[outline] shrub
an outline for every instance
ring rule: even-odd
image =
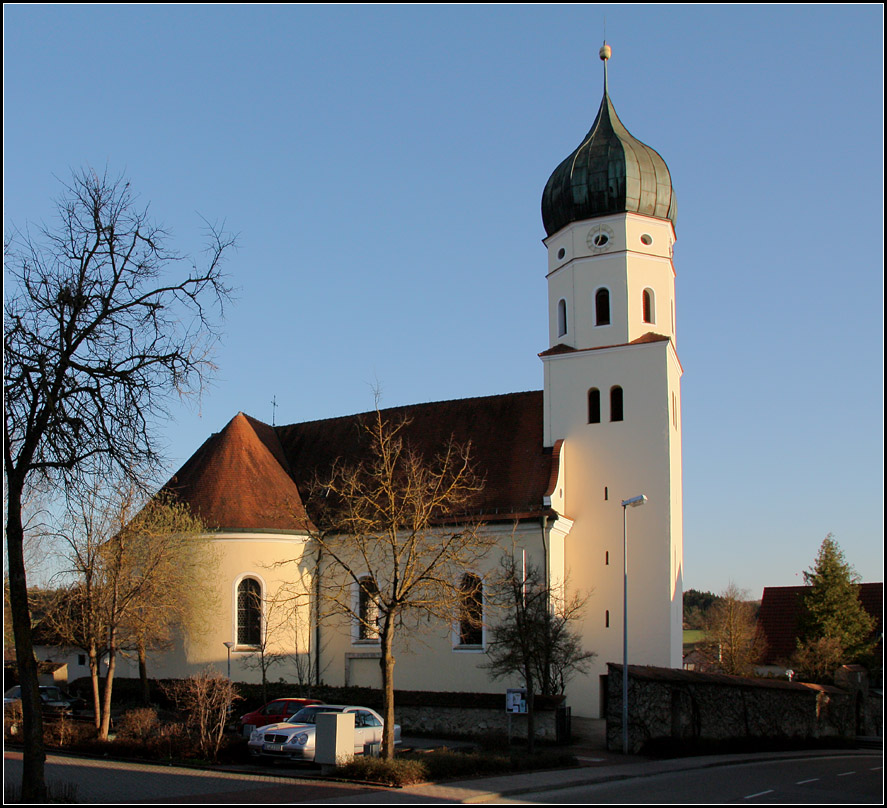
[[[43,725],[43,732],[44,742],[47,746],[60,747],[68,747],[80,744],[93,738],[96,732],[94,723],[77,720],[63,714],[57,717],[44,716]]]
[[[358,756],[351,761],[336,768],[336,775],[346,779],[378,783],[390,786],[402,786],[425,782],[430,779],[428,769],[421,760],[402,758],[397,758],[390,760],[366,756]]]
[[[443,749],[423,753],[418,752],[388,760],[363,756],[336,768],[336,774],[344,778],[379,783],[392,786],[402,786],[429,781],[460,779],[484,775],[492,775],[552,768],[565,768],[577,765],[576,758],[561,752],[545,752],[538,754],[495,754],[480,752],[465,752]]]
[[[232,682],[208,667],[201,673],[182,680],[176,680],[164,686],[165,693],[175,704],[184,717],[186,730],[200,757],[208,760],[215,761],[222,743],[229,713],[235,700],[240,699]]]
[[[156,710],[152,708],[140,708],[126,712],[120,721],[116,737],[141,741],[146,741],[154,736],[159,732],[160,726],[158,715]]]

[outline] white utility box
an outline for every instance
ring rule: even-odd
[[[324,766],[334,766],[351,760],[355,753],[355,734],[354,713],[334,713],[317,713],[316,718],[316,737],[315,762]]]

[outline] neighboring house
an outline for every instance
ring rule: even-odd
[[[501,692],[517,683],[491,680],[483,667],[487,628],[494,619],[485,588],[503,553],[517,552],[543,569],[554,586],[566,580],[572,590],[591,594],[580,628],[584,648],[598,653],[592,673],[574,678],[567,693],[575,715],[601,715],[601,679],[609,662],[622,660],[624,518],[628,523],[630,662],[681,668],[682,609],[681,366],[676,349],[674,245],[676,202],[668,168],[660,155],[630,135],[612,107],[605,83],[603,99],[591,129],[578,148],[553,171],[541,198],[547,258],[538,271],[547,278],[547,297],[539,300],[538,317],[548,316],[549,345],[542,346],[543,390],[413,405],[383,411],[387,418],[409,417],[408,441],[429,455],[451,438],[471,443],[474,461],[486,484],[470,515],[498,537],[501,551],[464,575],[486,622],[483,629],[454,625],[427,626],[420,640],[396,646],[398,688],[421,690]],[[201,583],[222,595],[219,616],[212,630],[192,635],[151,665],[153,676],[183,675],[211,663],[225,671],[228,642],[233,679],[257,680],[259,673],[243,665],[268,630],[268,615],[252,599],[267,604],[282,586],[298,581],[310,592],[314,559],[313,524],[303,494],[315,473],[323,474],[335,460],[351,463],[361,458],[357,425],[365,414],[273,427],[240,412],[218,434],[211,435],[165,486],[192,506],[210,528],[221,559],[217,574]],[[378,640],[361,634],[354,626],[317,626],[306,606],[295,627],[276,648],[293,659],[310,655],[328,684],[380,685]],[[293,680],[293,667],[274,666],[269,677]],[[621,501],[643,494],[649,499],[643,507],[626,509]],[[583,88],[568,102],[587,104]],[[468,361],[484,362],[481,347]]]
[[[758,623],[766,638],[767,648],[762,664],[772,666],[776,669],[784,669],[796,650],[799,637],[799,619],[802,613],[804,593],[810,589],[806,586],[787,586],[785,587],[764,587],[758,618]],[[883,631],[883,583],[862,583],[857,585],[861,604],[876,621],[876,634],[880,637]]]

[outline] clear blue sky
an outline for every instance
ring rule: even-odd
[[[240,247],[228,265],[239,299],[228,311],[216,382],[198,409],[184,409],[167,431],[171,471],[240,410],[270,423],[274,397],[280,424],[369,410],[375,381],[383,387],[383,406],[539,389],[547,338],[544,234],[538,206],[549,173],[581,141],[599,105],[602,81],[598,50],[605,33],[613,49],[609,85],[618,114],[633,134],[659,151],[670,166],[679,201],[676,244],[678,348],[683,365],[685,587],[721,591],[731,579],[759,598],[762,586],[800,584],[824,536],[832,531],[864,580],[883,580],[883,13],[880,5],[212,6],[7,5],[4,9],[4,226],[50,222],[61,178],[86,165],[125,174],[183,251],[198,249],[202,215],[240,233]]]

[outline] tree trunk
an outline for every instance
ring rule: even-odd
[[[535,722],[534,699],[534,683],[532,674],[529,670],[526,676],[527,694],[527,750],[530,755],[535,754]]]
[[[394,736],[394,680],[393,673],[395,661],[392,650],[393,633],[390,618],[386,617],[386,625],[382,631],[380,639],[381,652],[380,663],[382,683],[383,707],[383,719],[384,723],[381,754],[384,759],[393,759],[395,751]]]
[[[108,668],[103,697],[103,705],[101,723],[99,731],[99,739],[103,741],[107,741],[109,737],[110,725],[111,701],[114,675],[116,663],[116,649],[112,641],[108,651]]]
[[[139,674],[141,683],[142,697],[142,701],[145,706],[150,706],[150,686],[147,673],[147,668],[146,651],[144,638],[140,637],[138,641],[138,656]]]
[[[7,473],[7,539],[10,611],[12,618],[17,663],[21,693],[24,741],[21,798],[23,802],[46,802],[46,786],[44,772],[45,752],[43,738],[43,727],[36,660],[34,656],[23,549],[24,534],[21,516],[22,485]]]
[[[89,644],[88,655],[93,695],[94,719],[95,728],[98,734],[101,727],[101,717],[102,713],[101,706],[100,681],[100,660],[98,657],[95,641],[91,639]]]

